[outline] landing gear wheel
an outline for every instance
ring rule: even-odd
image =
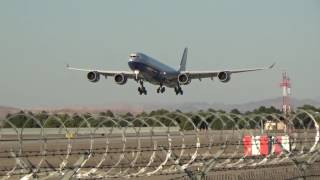
[[[161,93],[164,93],[165,91],[165,87],[162,87],[161,89]]]
[[[142,87],[138,87],[139,96],[140,95],[144,94],[143,93],[142,89],[140,88]]]
[[[182,91],[181,87],[176,87],[174,88],[176,95],[182,94],[180,95],[183,95],[183,89]]]
[[[147,95],[147,92],[145,87],[142,87],[142,92],[143,90],[144,95]]]
[[[138,89],[139,95],[143,95],[141,94],[147,95],[147,91],[146,91],[145,87],[138,87]]]
[[[140,95],[145,94],[143,95],[147,95],[147,91],[145,87],[143,86],[143,82],[141,79],[139,82],[141,86],[142,87],[138,87],[138,91]]]
[[[157,88],[157,93],[164,93],[165,91],[165,87],[161,86],[163,85],[161,83],[159,88]]]

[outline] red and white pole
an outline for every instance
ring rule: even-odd
[[[283,79],[280,85],[282,87],[283,91],[283,101],[282,110],[285,115],[286,115],[291,112],[290,98],[291,92],[291,86],[290,79],[285,71],[283,74]]]

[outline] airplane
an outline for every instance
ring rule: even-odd
[[[125,85],[128,79],[132,79],[140,83],[140,87],[138,87],[138,91],[140,95],[147,95],[147,91],[144,85],[144,81],[148,82],[155,85],[159,86],[157,89],[157,93],[165,93],[165,87],[169,88],[173,88],[176,95],[183,95],[182,85],[186,85],[190,84],[192,79],[199,79],[200,81],[205,78],[211,78],[212,80],[216,77],[223,83],[228,83],[231,79],[231,75],[233,74],[271,69],[275,66],[275,63],[268,67],[262,68],[247,69],[229,70],[207,71],[190,71],[186,69],[187,57],[188,52],[188,48],[185,48],[183,54],[180,65],[179,69],[173,68],[143,53],[130,53],[128,65],[131,71],[112,71],[104,70],[86,69],[74,68],[67,64],[67,69],[80,71],[87,72],[87,77],[90,82],[95,83],[99,81],[101,76],[104,76],[107,80],[107,77],[113,77],[115,82],[120,85]]]

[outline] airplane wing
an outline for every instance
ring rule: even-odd
[[[110,76],[114,76],[118,74],[122,74],[126,76],[127,78],[132,79],[137,79],[137,75],[140,79],[142,77],[140,76],[136,73],[132,71],[109,71],[105,70],[89,69],[84,69],[71,67],[70,65],[67,65],[67,69],[72,70],[86,72],[95,72],[106,77]]]
[[[271,65],[272,66],[262,68],[246,69],[230,70],[212,71],[184,71],[180,73],[186,73],[192,79],[212,78],[217,77],[220,72],[227,72],[231,74],[239,73],[250,72],[263,70],[272,69],[275,65],[275,63]]]

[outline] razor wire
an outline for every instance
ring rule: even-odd
[[[55,114],[47,114],[45,118],[30,114],[17,114],[2,120],[0,125],[0,179],[20,178],[25,179],[47,179],[54,178],[69,179],[73,178],[82,179],[96,179],[119,178],[146,177],[164,175],[179,175],[186,176],[192,179],[196,177],[204,177],[214,171],[261,168],[293,165],[300,172],[299,177],[307,176],[306,172],[307,168],[320,161],[320,149],[319,142],[320,136],[319,125],[320,117],[318,113],[300,110],[295,113],[285,116],[281,114],[253,114],[247,115],[213,112],[184,113],[176,112],[169,112],[161,115],[133,117],[125,117],[120,115],[113,117],[93,115],[78,115],[74,117],[63,118]],[[261,142],[257,137],[269,137],[270,144],[275,144],[283,150],[276,153],[276,146],[270,146],[268,153],[263,155],[251,155],[245,152],[244,147],[249,144],[254,145],[257,151],[262,151]],[[276,142],[278,136],[288,136],[288,141],[284,143]],[[249,142],[243,138],[247,136],[253,139]],[[29,128],[30,124],[38,128]],[[21,123],[17,126],[17,118]],[[283,128],[276,128],[281,124]],[[55,128],[49,128],[54,124]]]

